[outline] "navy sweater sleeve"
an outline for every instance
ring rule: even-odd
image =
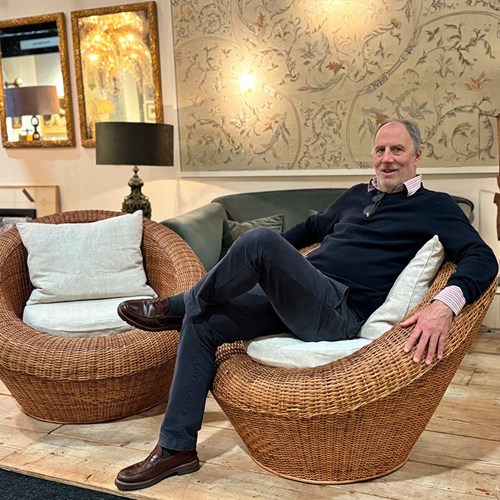
[[[447,284],[459,286],[463,292],[467,303],[473,303],[486,289],[498,273],[498,263],[492,250],[487,246],[451,197],[445,194],[431,192],[427,199],[428,209],[432,216],[427,221],[434,232],[438,235],[446,253],[446,259],[458,265],[456,271],[450,278]]]

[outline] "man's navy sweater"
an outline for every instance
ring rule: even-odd
[[[326,210],[310,217],[284,233],[283,237],[297,249],[321,242],[321,246],[309,254],[308,259],[312,265],[326,275],[348,286],[350,304],[364,320],[383,303],[395,280],[421,247],[434,235],[438,236],[445,250],[446,260],[457,263],[457,271],[449,278],[448,285],[455,285],[461,288],[467,303],[473,302],[486,290],[498,273],[498,263],[491,249],[484,243],[463,212],[449,195],[428,190],[422,187],[412,196],[408,196],[406,191],[386,195],[370,218],[363,214],[364,207],[371,204],[376,191],[368,192],[367,184],[359,184],[346,191]]]

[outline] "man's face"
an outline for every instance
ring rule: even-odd
[[[398,122],[392,122],[383,126],[378,132],[375,138],[373,150],[373,159],[379,190],[385,192],[390,192],[399,190],[403,183],[416,176],[416,168],[422,154],[420,149],[415,152],[413,146],[410,136],[405,126]]]

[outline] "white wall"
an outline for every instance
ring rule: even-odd
[[[95,166],[95,149],[81,147],[76,91],[74,62],[71,57],[72,49],[70,11],[130,3],[105,0],[25,0],[0,0],[0,19],[7,19],[59,12],[65,12],[68,35],[68,48],[77,144],[76,148],[30,149],[10,149],[0,148],[0,184],[5,185],[30,184],[56,184],[60,186],[62,210],[95,209],[119,210],[124,196],[130,192],[127,183],[132,173],[127,167]],[[178,152],[176,148],[175,167],[142,167],[139,174],[145,182],[143,191],[151,200],[153,207],[153,220],[161,220],[204,204],[217,196],[238,192],[305,187],[347,187],[356,182],[365,181],[370,176],[306,176],[226,177],[191,178],[181,177],[178,164]],[[496,208],[492,203],[493,192],[498,191],[495,174],[460,174],[456,175],[430,174],[424,176],[424,182],[427,188],[444,191],[471,199],[476,204],[476,216],[475,225],[500,258],[500,245],[496,238],[495,220]],[[176,103],[172,40],[170,0],[157,0],[165,123],[177,126]]]

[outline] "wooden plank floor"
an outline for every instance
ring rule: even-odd
[[[121,493],[114,487],[114,478],[119,469],[144,458],[154,447],[164,408],[162,405],[142,414],[114,422],[91,425],[60,425],[44,423],[26,416],[4,386],[0,382],[0,467],[6,469],[137,499],[235,500],[252,498],[269,500],[346,498],[365,499],[421,499],[456,500],[481,498],[500,499],[500,332],[483,332],[478,335],[471,352],[467,354],[445,396],[425,431],[416,444],[406,465],[392,474],[376,480],[348,485],[331,486],[313,485],[282,479],[260,468],[249,457],[243,444],[213,398],[208,399],[203,428],[200,435],[198,452],[203,466],[197,473],[170,478],[148,489],[129,493]]]

